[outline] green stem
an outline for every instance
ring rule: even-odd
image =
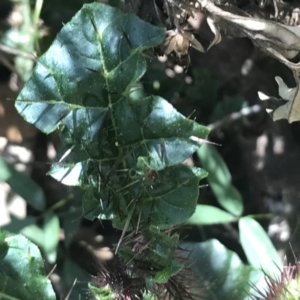
[[[35,48],[38,54],[40,53],[39,39],[38,28],[38,24],[40,17],[41,12],[44,0],[36,0],[34,11],[33,13],[32,20],[34,31],[34,36],[33,34],[34,40]]]
[[[21,300],[18,298],[16,298],[8,295],[1,292],[0,293],[0,299],[15,300]]]

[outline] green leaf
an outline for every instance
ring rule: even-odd
[[[220,82],[215,79],[209,71],[204,68],[193,66],[190,71],[192,72],[193,84],[185,85],[183,87],[183,92],[189,97],[195,101],[199,103],[201,111],[208,113],[210,115],[212,111],[217,104],[219,98],[219,94]]]
[[[263,278],[263,272],[256,270],[250,266],[246,266],[242,263],[237,254],[227,249],[217,240],[209,240],[205,242],[192,244],[184,244],[181,246],[191,251],[188,258],[190,258],[195,269],[195,278],[197,278],[195,285],[201,286],[205,285],[206,288],[203,291],[208,299],[217,300],[221,299],[224,300],[242,300],[249,299],[248,296],[252,291],[250,285],[251,283],[255,285],[257,283]]]
[[[150,219],[152,225],[155,225],[162,229],[171,227],[171,226],[182,223],[194,213],[196,207],[199,191],[198,184],[199,180],[205,177],[207,173],[200,169],[193,167],[188,167],[184,165],[177,165],[177,166],[166,168],[155,173],[155,180],[148,183],[143,180],[141,175],[137,175],[136,182],[131,191],[131,195],[134,195],[136,190],[141,200],[136,203],[136,208],[131,218],[131,223],[136,224],[139,222],[149,222]],[[120,195],[116,195],[116,200],[108,201],[109,195],[103,197],[97,190],[91,188],[86,190],[83,200],[84,214],[86,218],[93,219],[97,217],[103,219],[114,219],[114,225],[118,228],[123,229],[131,207],[121,206]],[[114,196],[110,194],[112,200]],[[128,229],[132,228],[129,225]]]
[[[59,213],[59,217],[60,225],[64,233],[64,241],[65,247],[69,247],[73,239],[74,235],[78,230],[82,221],[82,208],[81,206],[83,194],[83,190],[77,187],[72,188],[68,197],[62,199],[55,205],[60,205],[65,207],[64,210]]]
[[[43,226],[41,227],[34,224],[28,226],[22,229],[21,233],[41,248],[44,252],[47,258],[50,263],[54,263],[56,260],[56,250],[59,240],[59,229],[60,229],[58,216],[49,213],[45,215],[43,222]]]
[[[6,162],[0,157],[0,181],[3,181],[9,184],[13,191],[19,195],[30,205],[37,210],[42,211],[45,207],[45,198],[43,190],[27,175],[23,173],[16,170],[13,166]]]
[[[154,47],[161,43],[165,36],[165,30],[151,25],[130,14],[125,14],[119,10],[100,3],[92,3],[84,6],[69,23],[65,25],[50,48],[40,59],[31,78],[21,92],[16,102],[16,108],[25,119],[46,133],[59,129],[64,148],[57,158],[59,162],[53,166],[49,174],[64,184],[81,186],[87,190],[84,200],[84,213],[89,219],[98,218],[113,219],[116,227],[122,229],[128,224],[133,225],[139,222],[141,226],[150,223],[165,228],[184,222],[195,210],[198,193],[198,181],[207,174],[202,170],[180,165],[183,161],[189,157],[199,148],[201,139],[207,138],[208,129],[186,118],[175,110],[166,100],[156,96],[138,97],[133,88],[146,72],[146,60],[143,53],[146,49]]]
[[[226,97],[225,95],[224,99],[216,104],[213,111],[212,115],[210,117],[210,122],[216,122],[230,114],[234,112],[237,112],[248,106],[248,104],[246,100],[241,96],[237,95],[233,97]]]
[[[197,152],[203,167],[209,174],[207,179],[211,188],[217,199],[219,204],[225,209],[232,214],[236,216],[240,216],[243,211],[243,200],[241,195],[237,189],[232,185],[231,180],[231,175],[226,164],[223,159],[219,154],[217,150],[211,145],[205,144]]]
[[[149,291],[148,293],[144,293],[143,296],[143,298],[141,299],[146,300],[158,300],[156,296],[151,294]]]
[[[118,251],[118,255],[123,259],[125,263],[127,263],[134,258],[135,253],[133,252],[132,248],[126,245],[121,245]]]
[[[35,222],[35,218],[31,216],[27,216],[26,218],[21,219],[17,218],[12,215],[10,216],[11,222],[1,228],[6,231],[8,231],[14,233],[18,233],[25,227]]]
[[[236,221],[236,217],[216,207],[208,205],[204,205],[198,204],[195,212],[187,221],[188,224],[200,225],[204,225],[219,224],[232,222]]]
[[[149,249],[148,249],[146,257],[148,259],[153,259],[159,265],[163,267],[169,266],[170,262],[171,255],[177,248],[179,241],[179,236],[176,234],[170,235],[172,236],[167,235],[154,226],[150,226],[149,229],[145,230],[143,235],[150,241]],[[176,264],[176,269],[178,266]]]
[[[114,300],[118,298],[118,297],[119,296],[112,292],[111,288],[109,286],[105,286],[101,288],[95,286],[91,284],[90,283],[88,287],[93,294],[96,300]]]
[[[30,300],[35,299],[52,300],[56,299],[52,286],[44,271],[43,261],[39,249],[32,243],[27,240],[24,236],[11,234],[0,230],[0,299],[19,300]]]
[[[150,226],[142,231],[141,235],[138,237],[131,238],[131,242],[140,240],[139,241],[141,252],[135,250],[136,243],[126,245],[127,246],[121,246],[118,253],[127,264],[133,261],[139,261],[137,268],[144,265],[148,268],[152,267],[151,271],[147,273],[148,272],[141,273],[141,276],[144,276],[145,283],[149,290],[153,292],[153,285],[156,283],[164,283],[168,282],[170,278],[179,272],[183,267],[183,266],[174,255],[178,252],[179,236],[180,235],[167,233],[154,226]]]
[[[182,268],[182,265],[178,263],[176,265],[175,262],[177,261],[174,261],[174,265],[167,267],[160,271],[156,273],[155,278],[154,276],[154,281],[157,283],[167,283],[171,276],[173,276],[179,272]]]
[[[267,234],[260,224],[255,220],[250,217],[242,217],[239,221],[239,227],[240,241],[248,260],[251,265],[261,269],[274,279],[278,277],[283,266],[282,262],[276,250]]]
[[[66,292],[61,299],[76,300],[92,300],[91,295],[87,291],[89,282],[93,280],[90,275],[85,271],[78,266],[74,261],[67,257],[64,257],[62,268],[58,267],[57,271],[60,276],[63,280],[67,293],[72,289],[71,295],[67,298]],[[75,286],[74,284],[75,281]]]
[[[72,21],[65,25],[47,52],[39,60],[32,76],[19,96],[16,103],[16,108],[25,119],[44,132],[49,133],[55,130],[60,125],[72,130],[69,134],[69,138],[74,139],[79,138],[88,141],[96,135],[105,118],[112,113],[110,106],[114,104],[129,92],[130,85],[137,81],[144,74],[146,67],[146,61],[142,54],[144,49],[158,45],[164,39],[164,30],[144,22],[132,15],[125,14],[115,8],[99,3],[85,4],[82,9],[76,14]],[[89,131],[83,131],[88,126]]]
[[[69,246],[73,239],[74,235],[79,228],[83,218],[79,217],[82,213],[81,205],[79,204],[78,203],[77,207],[70,207],[67,212],[63,213],[60,217],[61,226],[64,232],[64,242],[67,248]]]

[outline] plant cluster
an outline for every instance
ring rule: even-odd
[[[206,0],[164,0],[148,4],[154,10],[146,15],[140,8],[144,1],[124,1],[129,11],[134,12],[151,24],[111,6],[99,3],[86,4],[59,33],[46,53],[39,58],[32,75],[18,96],[15,106],[22,117],[46,134],[58,130],[63,146],[48,174],[65,185],[78,186],[83,190],[82,205],[83,216],[89,220],[110,220],[115,228],[122,232],[119,242],[115,247],[116,259],[103,266],[89,287],[91,296],[97,299],[114,300],[147,299],[177,299],[182,300],[208,298],[245,299],[251,288],[250,281],[267,283],[267,293],[256,290],[258,299],[282,299],[276,296],[270,298],[270,292],[275,286],[276,279],[263,280],[262,264],[269,277],[281,268],[281,261],[262,227],[250,216],[243,216],[243,201],[238,191],[232,184],[231,176],[223,160],[211,146],[205,145],[210,129],[182,115],[166,100],[159,96],[148,94],[139,82],[147,70],[147,51],[154,49],[156,53],[168,55],[187,68],[190,63],[189,55],[191,47],[204,53],[221,41],[220,29],[235,37],[247,36],[261,49],[289,67],[293,72],[297,87],[290,90],[281,79],[277,79],[281,100],[259,95],[272,106],[271,112],[274,120],[285,118],[290,122],[300,120],[298,107],[299,97],[299,65],[288,60],[300,51],[298,31],[286,23],[285,16],[282,12],[287,4],[276,2],[254,3],[254,9],[234,1],[219,3]],[[30,299],[34,296],[40,299],[54,299],[54,293],[47,278],[42,274],[40,253],[33,259],[32,249],[37,250],[24,238],[1,232],[0,249],[0,285],[0,295],[9,299]],[[217,240],[193,245],[181,244],[175,229],[186,222],[199,225],[238,222],[241,243],[251,266],[244,266],[236,254],[228,251]],[[12,281],[25,281],[23,270],[21,276],[11,267],[15,261],[16,252],[23,250],[28,254],[22,261],[31,273],[38,261],[39,278],[44,284],[31,283],[23,294],[22,288],[14,290]],[[207,47],[203,46],[189,26],[188,19],[199,13],[205,14],[214,38]],[[197,205],[199,193],[199,181],[206,177],[220,206]],[[185,162],[196,152],[204,169]],[[44,221],[58,227],[58,219],[48,214]],[[255,256],[260,241],[264,241],[259,253]],[[190,265],[189,260],[197,262],[197,267]]]
[[[85,191],[83,198],[83,208],[84,216],[89,219],[111,219],[114,227],[123,231],[123,236],[127,230],[157,226],[156,232],[150,230],[148,240],[152,242],[151,248],[156,249],[161,247],[159,240],[168,239],[162,230],[182,223],[190,217],[195,210],[198,196],[198,181],[208,173],[198,168],[188,166],[181,163],[192,155],[207,136],[208,129],[181,115],[165,100],[156,96],[149,96],[137,99],[133,97],[135,84],[146,71],[146,60],[143,53],[146,49],[160,44],[164,37],[164,30],[140,21],[136,16],[124,14],[106,5],[93,4],[86,5],[62,30],[46,54],[40,58],[32,76],[18,97],[16,107],[25,119],[47,134],[58,128],[65,148],[50,171],[50,175],[65,184],[81,186]],[[148,258],[147,264],[154,270],[139,277],[145,282],[141,284],[153,293],[157,282],[167,282],[182,269],[173,256],[179,241],[173,238],[173,243],[166,243],[160,253]],[[123,249],[116,248],[121,255]]]

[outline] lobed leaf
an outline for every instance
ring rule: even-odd
[[[163,228],[183,222],[194,212],[198,195],[198,181],[207,174],[202,170],[181,165],[183,161],[192,155],[200,146],[200,141],[207,137],[208,129],[181,115],[165,100],[157,96],[139,97],[133,92],[133,88],[146,71],[146,60],[143,52],[161,43],[165,35],[165,30],[151,25],[133,16],[101,3],[85,4],[68,24],[64,26],[49,49],[39,60],[31,78],[21,92],[16,102],[16,108],[25,119],[47,134],[59,128],[61,138],[65,146],[49,174],[64,184],[81,186],[87,190],[84,199],[84,214],[91,219],[98,217],[113,219],[115,227],[122,228],[127,224],[141,221],[141,225],[149,221]]]
[[[299,89],[299,81],[298,76],[294,72],[294,77],[296,78],[296,82],[297,86],[293,88],[289,88],[282,79],[282,78],[276,75],[275,79],[278,85],[278,89],[280,100],[274,97],[270,97],[266,95],[261,92],[258,93],[260,100],[264,101],[265,107],[266,105],[266,110],[270,115],[272,117],[273,121],[277,121],[281,119],[287,119],[290,123],[299,120]]]

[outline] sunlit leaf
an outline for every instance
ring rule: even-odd
[[[266,110],[271,116],[274,121],[282,119],[287,119],[290,123],[296,121],[300,120],[298,104],[300,98],[299,93],[299,88],[297,87],[289,88],[282,79],[281,77],[277,76],[275,78],[278,85],[278,89],[281,100],[273,97],[269,97],[261,92],[257,92],[259,96],[266,106]]]
[[[209,240],[205,242],[190,244],[183,244],[183,247],[190,251],[189,257],[195,269],[195,281],[194,285],[201,287],[204,294],[208,299],[237,300],[250,300],[251,284],[257,284],[263,276],[263,272],[252,267],[243,264],[237,254],[229,250],[225,247],[217,240]]]
[[[37,245],[39,246],[46,256],[49,262],[54,263],[56,260],[56,255],[57,247],[59,240],[59,229],[60,229],[58,217],[55,215],[47,213],[44,218],[43,223],[41,227],[35,224],[32,224],[22,229],[21,233]]]
[[[216,224],[227,223],[232,222],[236,220],[236,217],[219,208],[208,205],[197,204],[195,213],[188,219],[187,223],[189,224],[200,225],[207,225]]]
[[[50,282],[44,271],[43,261],[39,250],[36,245],[28,241],[28,239],[21,235],[10,234],[10,233],[0,230],[0,299],[21,300],[30,300],[34,299],[55,300],[56,297]]]
[[[280,274],[280,270],[283,265],[281,260],[276,250],[267,234],[260,224],[257,221],[250,217],[242,217],[239,221],[239,228],[240,240],[243,248],[248,260],[251,265],[261,269],[269,275],[274,278]]]

